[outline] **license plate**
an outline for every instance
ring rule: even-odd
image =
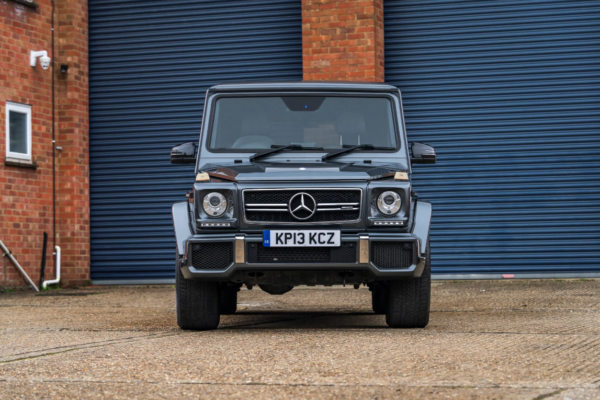
[[[268,247],[340,247],[341,238],[340,231],[324,230],[265,230],[263,233],[263,246]]]

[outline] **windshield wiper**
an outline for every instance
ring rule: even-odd
[[[279,152],[285,150],[323,150],[323,147],[305,147],[301,145],[297,144],[292,144],[288,145],[271,145],[272,150],[268,150],[261,153],[257,153],[249,157],[250,163],[262,157]]]
[[[374,146],[370,144],[361,144],[363,145],[350,146],[341,150],[334,152],[329,153],[323,156],[322,157],[322,162],[332,158],[348,153],[352,152],[356,150],[393,150],[396,148],[390,147],[380,147]],[[345,148],[348,145],[344,145]]]

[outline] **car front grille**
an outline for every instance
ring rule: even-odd
[[[259,263],[264,264],[296,263],[301,264],[329,263],[343,263],[354,264],[357,260],[357,248],[355,243],[346,243],[342,242],[340,247],[264,247],[262,243],[247,243],[247,262],[251,264]]]
[[[210,243],[192,244],[192,263],[193,267],[199,270],[223,270],[230,266],[233,262],[233,243],[229,242],[222,242],[218,243]]]
[[[246,221],[260,223],[292,223],[296,224],[337,222],[344,223],[356,222],[360,220],[362,189],[304,189],[262,190],[248,189],[243,191]],[[314,215],[306,220],[298,220],[289,212],[289,203],[291,198],[298,193],[305,193],[313,197],[317,203]]]
[[[376,241],[371,243],[371,259],[373,264],[380,270],[397,269],[405,269],[410,267],[413,263],[413,248],[414,246],[412,242],[400,242]]]

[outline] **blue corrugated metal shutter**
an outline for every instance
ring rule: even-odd
[[[302,80],[301,5],[299,0],[252,1],[143,1],[89,0],[90,42],[90,141],[91,231],[91,275],[93,281],[173,279],[174,275],[174,240],[170,214],[171,204],[184,199],[193,182],[193,167],[169,165],[170,148],[179,143],[198,140],[202,116],[205,91],[210,86],[225,81],[278,80]]]
[[[471,1],[437,0],[386,0],[385,5],[385,53],[386,81],[399,87],[403,93],[409,140],[430,143],[438,150],[439,162],[434,166],[415,166],[414,181],[421,198],[431,200],[434,206],[431,242],[434,273],[438,274],[568,272],[600,271],[600,2],[567,0],[519,0]]]

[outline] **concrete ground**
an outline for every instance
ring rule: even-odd
[[[176,327],[174,288],[170,287],[93,287],[35,293],[0,294],[0,398],[70,398],[93,397],[130,398],[220,397],[247,398],[393,398],[600,399],[600,281],[530,281],[446,281],[434,283],[430,324],[425,330],[393,330],[386,327],[384,317],[371,314],[370,293],[366,288],[299,288],[282,296],[271,296],[259,290],[239,292],[239,315],[222,317],[220,330],[208,332],[183,332]]]

